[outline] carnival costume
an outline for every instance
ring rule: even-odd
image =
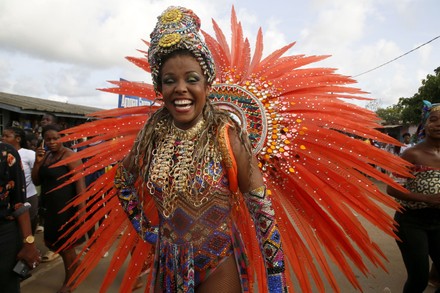
[[[191,134],[180,133],[167,118],[157,125],[147,172],[141,173],[144,180],[139,180],[118,164],[100,178],[71,204],[76,205],[90,197],[87,223],[76,226],[73,241],[82,236],[103,217],[107,217],[83,249],[91,250],[82,256],[80,266],[70,281],[75,286],[85,278],[114,243],[118,244],[101,289],[106,291],[126,259],[130,258],[120,292],[127,292],[150,259],[151,243],[157,244],[155,258],[161,264],[153,268],[166,288],[192,290],[197,279],[192,273],[199,268],[215,268],[216,261],[228,255],[235,255],[244,291],[253,291],[255,286],[262,292],[282,292],[286,280],[289,292],[296,288],[311,293],[313,286],[319,291],[324,291],[323,276],[335,291],[339,289],[329,264],[329,260],[337,265],[355,287],[361,289],[349,260],[363,273],[368,273],[363,257],[385,269],[383,262],[384,254],[371,239],[356,214],[361,216],[393,238],[394,221],[377,203],[398,210],[398,203],[378,190],[369,178],[375,178],[402,190],[400,186],[372,165],[407,176],[406,163],[401,159],[361,141],[368,138],[387,143],[400,144],[376,129],[380,126],[374,113],[340,99],[365,99],[361,90],[348,86],[355,80],[335,73],[335,69],[304,67],[328,56],[283,56],[295,43],[289,44],[262,59],[263,35],[259,29],[254,53],[251,58],[249,41],[244,38],[242,28],[232,9],[232,39],[230,48],[222,31],[214,20],[215,38],[204,32],[204,41],[199,34],[200,21],[192,11],[181,7],[170,7],[159,17],[145,58],[128,57],[131,62],[152,74],[154,86],[146,83],[123,81],[111,82],[117,86],[103,91],[145,98],[155,102],[150,106],[110,110],[94,113],[94,121],[66,130],[64,140],[93,137],[77,146],[92,145],[64,161],[91,157],[72,180],[121,161],[142,137],[148,119],[160,110],[161,103],[155,100],[162,57],[177,50],[188,50],[197,59],[209,83],[213,82],[210,100],[213,105],[227,111],[247,132],[267,185],[243,195],[237,187],[237,167],[227,134],[228,124],[210,128],[201,123]],[[202,134],[213,136],[208,140],[206,156],[197,155],[192,149]],[[173,275],[175,265],[184,265],[188,272],[184,275]],[[182,166],[181,173],[172,173],[176,164]],[[148,283],[154,282],[155,275],[150,273]],[[226,226],[218,225],[228,218]],[[208,200],[216,203],[207,205]]]

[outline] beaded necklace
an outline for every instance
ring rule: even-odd
[[[162,195],[162,201],[158,203],[161,207],[163,216],[167,218],[171,216],[175,210],[178,197],[182,197],[195,207],[199,207],[208,201],[209,192],[206,192],[206,188],[209,188],[209,184],[218,179],[220,175],[221,165],[221,156],[219,152],[215,150],[211,132],[207,132],[208,138],[208,143],[204,146],[199,144],[201,135],[206,126],[205,120],[201,119],[197,124],[187,130],[180,129],[168,121],[162,119],[157,125],[155,130],[159,135],[156,146],[152,153],[152,158],[150,168],[147,177],[147,186],[153,195],[156,188],[160,188]],[[195,157],[195,150],[200,147],[207,147],[200,159]]]

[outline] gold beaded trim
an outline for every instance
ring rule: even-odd
[[[202,131],[206,124],[204,119],[200,119],[195,125],[190,128],[186,130],[181,129],[176,126],[175,125],[173,120],[172,125],[171,123],[172,127],[173,134],[175,134],[178,139],[188,140],[192,139]]]
[[[182,14],[180,10],[176,9],[172,9],[163,14],[161,18],[161,22],[164,24],[167,24],[180,21],[182,18]]]
[[[167,34],[161,37],[161,38],[159,41],[159,46],[165,48],[170,47],[174,45],[179,43],[181,39],[181,36],[177,33],[173,33],[171,34]]]
[[[184,199],[193,206],[197,208],[207,202],[210,194],[209,189],[222,175],[222,169],[221,164],[222,158],[220,152],[216,150],[211,132],[207,132],[208,138],[208,142],[201,158],[196,158],[195,153],[200,136],[205,126],[205,122],[202,118],[198,123],[188,130],[183,130],[176,127],[174,123],[163,120],[159,122],[155,129],[160,135],[157,140],[157,145],[152,153],[152,159],[149,171],[146,177],[147,187],[153,196],[157,187],[161,189],[160,211],[166,219],[173,214],[176,208],[178,198]]]
[[[440,105],[437,105],[433,107],[430,109],[430,112],[439,111],[440,109]]]

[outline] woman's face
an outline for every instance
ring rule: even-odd
[[[62,144],[58,142],[60,135],[57,131],[53,130],[48,130],[44,133],[44,137],[43,137],[45,145],[47,146],[50,151],[55,152],[59,150],[62,146]]]
[[[430,114],[425,125],[425,132],[426,136],[437,139],[440,139],[440,111],[434,111],[430,113]]]
[[[1,141],[5,143],[7,143],[15,147],[15,148],[19,147],[20,143],[20,139],[19,136],[17,136],[13,130],[4,129],[2,134]]]
[[[205,77],[198,62],[194,57],[187,55],[176,55],[168,59],[163,65],[161,71],[161,92],[164,99],[165,106],[172,115],[175,125],[182,129],[188,129],[194,125],[202,117],[202,113],[210,88],[206,82]]]

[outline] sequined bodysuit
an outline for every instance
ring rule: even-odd
[[[249,279],[246,273],[245,243],[243,243],[231,215],[232,198],[226,172],[213,155],[213,160],[204,160],[194,173],[189,189],[183,188],[172,200],[172,205],[168,204],[170,195],[162,191],[174,184],[173,180],[177,175],[170,169],[167,175],[171,178],[166,184],[159,180],[161,176],[150,175],[157,180],[146,179],[150,183],[147,189],[155,202],[159,216],[159,228],[152,227],[142,212],[142,204],[135,187],[135,178],[120,164],[115,181],[115,185],[120,191],[119,196],[122,206],[127,213],[135,229],[141,236],[145,240],[156,244],[155,269],[154,280],[159,281],[162,290],[168,292],[191,292],[228,256],[234,254],[240,275],[242,290],[246,293],[249,289]],[[260,198],[247,194],[248,202],[253,219],[257,227],[258,240],[263,250],[270,255],[265,255],[266,265],[270,277],[268,286],[279,290],[269,290],[273,292],[282,292],[284,287],[284,261],[278,229],[273,218],[273,210],[264,195]],[[166,142],[174,141],[175,149],[182,144],[181,140],[164,138]],[[173,154],[173,167],[176,166],[179,154]],[[163,165],[163,160],[158,161],[153,158],[151,162]],[[274,248],[267,250],[267,244]],[[154,152],[160,156],[164,152]],[[149,166],[151,171],[155,166]]]

